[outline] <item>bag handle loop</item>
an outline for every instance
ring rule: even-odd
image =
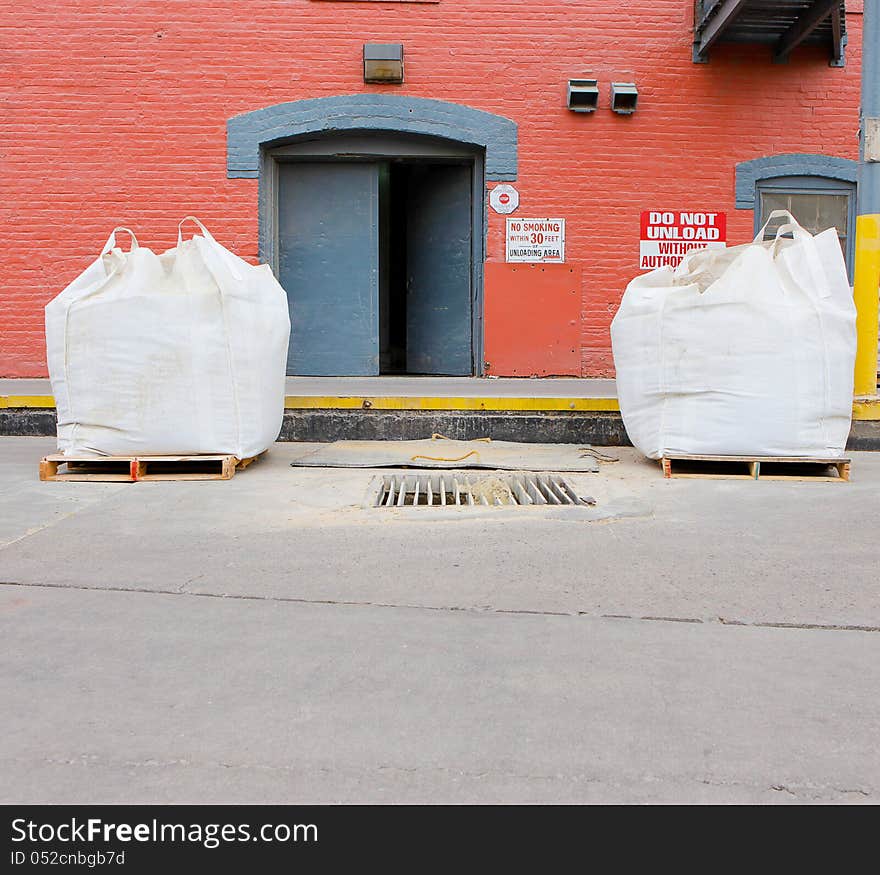
[[[183,242],[182,233],[182,227],[187,221],[191,221],[195,223],[201,231],[204,237],[209,240],[214,241],[213,237],[200,220],[194,216],[190,215],[183,218],[178,225],[178,246]]]
[[[767,220],[753,240],[753,244],[763,242],[765,231],[772,221],[777,218],[787,218],[788,222],[780,226],[777,231],[775,240],[779,238],[782,234],[791,232],[795,237],[808,235],[808,232],[802,227],[788,210],[773,210],[769,215]]]
[[[137,250],[139,246],[136,236],[129,228],[122,226],[117,226],[111,233],[106,243],[101,252],[102,257],[112,251],[116,246],[116,233],[122,231],[126,233],[130,236],[131,243],[129,252],[133,252]]]

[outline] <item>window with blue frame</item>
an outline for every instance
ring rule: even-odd
[[[755,234],[763,226],[772,211],[781,209],[789,211],[805,229],[814,234],[831,227],[836,227],[851,282],[854,252],[856,193],[855,183],[843,180],[818,176],[780,176],[756,180],[755,219]],[[779,226],[785,220],[775,220],[765,231],[764,239],[773,239]]]

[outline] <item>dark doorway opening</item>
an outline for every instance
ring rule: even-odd
[[[407,274],[407,209],[409,170],[407,165],[400,163],[382,165],[379,180],[379,225],[380,261],[379,266],[380,374],[405,374],[407,370],[406,356],[407,338],[406,288]]]

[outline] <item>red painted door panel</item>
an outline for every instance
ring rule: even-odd
[[[487,363],[485,374],[499,376],[581,376],[580,338],[581,310],[581,266],[570,264],[515,264],[486,262],[484,276],[484,358]]]

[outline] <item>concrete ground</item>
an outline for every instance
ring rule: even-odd
[[[579,492],[597,497],[596,511],[444,511],[364,508],[374,472],[290,468],[287,462],[310,447],[285,443],[230,481],[119,484],[38,482],[37,461],[54,446],[44,438],[2,438],[0,447],[0,802],[747,802],[880,801],[880,608],[876,535],[880,504],[880,455],[854,453],[852,483],[662,480],[658,467],[626,449],[597,475],[568,475]]]

